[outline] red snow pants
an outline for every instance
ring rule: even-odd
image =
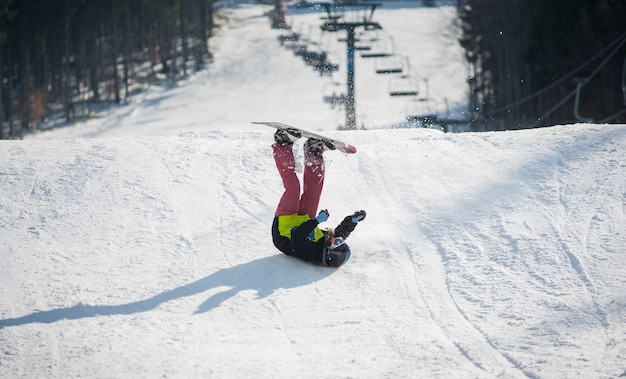
[[[272,145],[273,151],[273,156],[284,186],[285,190],[276,209],[275,216],[279,216],[297,214],[301,215],[308,214],[312,219],[316,216],[324,181],[325,171],[324,160],[322,156],[316,156],[306,149],[305,154],[305,159],[302,194],[300,192],[300,183],[295,170],[295,161],[292,148],[275,143]]]

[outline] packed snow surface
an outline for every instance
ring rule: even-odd
[[[323,80],[278,43],[263,14],[268,6],[245,5],[226,10],[231,18],[212,41],[217,52],[215,65],[174,87],[152,87],[130,104],[109,110],[101,118],[33,136],[25,141],[0,141],[0,378],[142,378],[269,377],[614,378],[626,375],[626,125],[568,125],[524,131],[448,134],[432,129],[384,129],[402,118],[372,107],[379,129],[335,132],[333,124],[338,113],[322,103],[313,83]],[[325,226],[333,226],[357,209],[367,209],[367,217],[349,238],[353,258],[338,270],[314,266],[281,254],[271,243],[270,226],[282,186],[271,156],[272,129],[249,123],[255,121],[282,121],[315,130],[356,145],[358,154],[326,153],[326,186],[320,203],[331,215]],[[392,7],[389,11],[377,10],[381,19],[415,21],[453,18],[453,8]],[[428,70],[453,70],[442,61],[423,71],[445,88],[444,77]],[[268,61],[249,62],[251,46]],[[290,16],[297,20],[320,16],[307,13]],[[418,30],[436,40],[439,30]],[[448,75],[450,89],[463,83]],[[295,146],[297,158],[302,160],[302,142]],[[276,80],[290,72],[294,80]],[[440,50],[453,49],[441,40]]]

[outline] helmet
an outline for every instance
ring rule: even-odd
[[[337,237],[332,239],[330,244],[327,248],[324,255],[324,262],[327,266],[334,267],[338,267],[342,265],[348,261],[350,256],[350,249],[343,237]]]

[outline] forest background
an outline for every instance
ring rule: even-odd
[[[189,70],[201,70],[211,62],[210,37],[219,15],[220,1],[209,0],[0,0],[0,139],[19,138],[53,120],[74,121],[90,117],[93,108],[105,104],[126,102],[132,94],[134,81],[176,80],[187,75]],[[557,2],[537,0],[458,0],[456,4],[461,35],[459,42],[465,51],[468,70],[468,122],[473,131],[517,129],[580,122],[626,122],[626,28],[623,21],[626,17],[626,3],[622,0],[570,0]],[[424,5],[436,5],[436,1],[424,1]]]

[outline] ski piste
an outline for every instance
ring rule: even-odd
[[[302,136],[308,138],[314,138],[331,142],[335,146],[337,150],[347,154],[353,154],[357,152],[356,147],[341,141],[337,140],[315,133],[296,127],[291,126],[283,123],[277,122],[265,122],[253,121],[252,124],[260,124],[269,126],[278,129],[284,129],[288,128],[295,129],[301,132]]]

